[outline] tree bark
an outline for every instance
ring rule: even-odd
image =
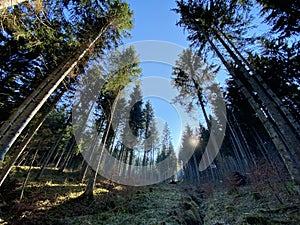
[[[1,128],[0,141],[0,160],[3,160],[5,155],[12,145],[16,140],[23,130],[28,124],[43,105],[49,97],[57,88],[66,77],[86,55],[94,46],[100,39],[105,31],[107,30],[114,21],[110,21],[112,22],[105,24],[98,34],[93,39],[93,41],[89,42],[85,47],[79,48],[75,55],[65,62],[63,66],[57,69],[44,80],[38,87],[24,102]]]
[[[268,97],[265,92],[253,78],[250,74],[245,68],[245,67],[234,53],[221,37],[216,33],[216,37],[227,51],[233,59],[238,65],[240,70],[241,70],[241,74],[245,80],[249,83],[253,91],[257,92],[257,97],[262,101],[263,107],[267,110],[264,112],[268,113],[276,125],[281,134],[283,141],[287,146],[289,150],[293,155],[294,160],[299,162],[300,160],[299,154],[300,150],[299,140],[294,130],[290,126],[285,119],[280,111],[276,106],[272,100],[275,100]],[[236,77],[240,76],[235,73]]]
[[[34,127],[30,130],[26,137],[16,151],[12,157],[9,162],[2,170],[0,177],[0,186],[2,185],[7,176],[11,170],[12,166],[13,166],[24,151],[34,136],[45,120],[48,115],[64,93],[64,91],[61,91],[55,98],[49,107],[44,111]]]
[[[289,150],[278,134],[275,127],[269,120],[261,109],[261,108],[243,84],[235,74],[234,70],[224,58],[212,41],[211,41],[207,35],[207,40],[214,51],[220,59],[231,75],[235,78],[234,80],[239,88],[254,110],[257,114],[260,120],[270,136],[280,155],[285,164],[286,167],[291,177],[295,184],[300,185],[300,169],[298,163],[294,161],[294,155],[291,155]]]
[[[96,181],[97,175],[99,170],[103,155],[103,153],[105,150],[106,143],[109,137],[110,129],[112,124],[113,116],[115,112],[116,107],[120,94],[121,90],[118,90],[116,97],[113,102],[113,103],[109,117],[107,126],[105,134],[102,141],[102,145],[98,160],[96,168],[88,182],[88,184],[85,191],[83,195],[88,197],[92,197]]]
[[[250,70],[253,74],[252,76],[265,92],[270,99],[277,105],[277,109],[280,110],[282,115],[289,121],[289,125],[294,129],[296,134],[300,134],[300,126],[299,121],[296,120],[292,114],[288,109],[282,102],[278,97],[268,86],[262,78],[261,75],[256,72],[250,64],[243,56],[240,52],[224,32],[222,32],[219,28],[218,30],[227,41],[229,44],[234,50],[241,60]]]
[[[55,143],[51,148],[49,151],[49,152],[39,172],[36,177],[36,180],[40,180],[41,176],[43,175],[44,171],[46,168],[50,160],[53,155],[54,152],[58,146],[58,145],[60,142],[63,136],[64,135],[67,128],[68,127],[71,120],[71,115],[69,115],[69,117],[66,122],[64,128],[57,139]]]
[[[31,170],[33,166],[35,160],[38,152],[38,149],[36,149],[35,153],[32,160],[29,168],[25,179],[23,183],[20,196],[19,200],[21,201],[23,198],[25,188],[30,175]]]
[[[68,152],[66,156],[60,169],[58,170],[61,172],[63,172],[66,168],[70,159],[72,156],[73,151],[75,147],[76,141],[74,137],[72,137],[71,145],[70,146],[68,150]]]

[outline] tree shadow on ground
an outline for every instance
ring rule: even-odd
[[[15,174],[6,188],[1,191],[2,195],[5,195],[5,205],[0,207],[0,218],[2,218],[10,224],[14,225],[45,224],[65,224],[63,220],[65,218],[76,217],[86,215],[92,215],[114,209],[120,202],[117,201],[125,199],[135,192],[136,188],[117,185],[102,178],[96,186],[94,198],[83,196],[85,188],[85,184],[78,184],[75,178],[77,173],[71,173],[71,172],[62,174],[57,171],[48,170],[40,181],[38,183],[31,178],[25,189],[24,195],[24,199],[19,200],[22,183],[22,174]],[[34,177],[38,173],[38,169],[32,171],[31,177]]]

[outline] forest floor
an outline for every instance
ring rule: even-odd
[[[142,187],[133,187],[118,185],[102,178],[97,185],[94,198],[87,198],[81,197],[85,189],[85,184],[78,184],[76,180],[76,173],[70,172],[61,173],[57,170],[47,169],[39,182],[33,180],[39,169],[34,168],[25,187],[24,198],[20,200],[22,185],[28,167],[15,168],[8,182],[1,188],[0,203],[0,224],[22,225],[33,224],[83,225],[98,224],[109,225],[159,224],[216,225],[274,225],[278,224],[300,225],[300,200],[292,185],[287,186],[290,193],[282,190],[282,185],[248,185],[237,188],[215,188],[210,184],[198,186],[182,183],[173,184],[165,183]]]

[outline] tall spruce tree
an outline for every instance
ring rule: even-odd
[[[253,67],[249,63],[233,42],[233,37],[243,34],[243,28],[246,28],[249,21],[243,15],[248,15],[249,7],[249,1],[239,1],[231,0],[225,1],[215,0],[211,1],[205,0],[200,1],[177,1],[178,8],[174,10],[182,15],[178,24],[188,29],[189,33],[188,39],[192,41],[192,45],[196,47],[200,47],[200,51],[209,46],[222,62],[226,68],[236,81],[253,108],[260,116],[260,120],[265,127],[281,155],[288,169],[293,180],[298,184],[300,183],[300,168],[297,162],[299,159],[298,153],[300,148],[296,144],[299,140],[296,134],[300,130],[298,122],[288,109],[285,107],[276,94],[272,91]]]
[[[128,4],[119,1],[115,1],[108,3],[97,1],[86,1],[82,2],[77,2],[60,4],[52,9],[49,2],[48,9],[55,10],[44,15],[51,16],[47,21],[53,21],[52,17],[58,19],[52,23],[57,27],[51,29],[42,24],[38,24],[42,29],[46,29],[52,32],[51,35],[45,31],[41,37],[45,37],[45,40],[40,40],[37,44],[40,48],[33,52],[37,54],[33,62],[38,58],[42,65],[48,68],[46,63],[53,68],[45,72],[49,75],[37,84],[34,91],[24,101],[20,106],[1,127],[1,136],[0,141],[2,161],[6,153],[27,125],[49,97],[62,83],[67,76],[71,77],[81,72],[83,68],[91,57],[97,56],[105,46],[107,47],[112,43],[116,43],[125,34],[127,30],[132,28],[132,23],[131,19],[132,15]],[[55,65],[56,60],[43,63],[43,48],[52,51],[56,49],[51,47],[60,42],[66,46],[66,51],[58,51],[67,54],[58,60],[59,65]],[[4,48],[11,45],[9,36],[4,33],[10,32],[13,39],[19,39],[15,28],[7,24],[8,29],[1,35],[7,40]],[[31,37],[22,36],[21,40],[28,44],[24,46],[29,49],[32,42],[30,42]],[[60,16],[63,14],[63,10],[68,10],[70,14],[67,19],[61,20]],[[48,55],[57,60],[59,54],[52,52]],[[24,34],[24,30],[28,29],[25,23],[20,23],[26,27],[21,26],[22,34]],[[14,45],[22,49],[24,45]],[[25,49],[26,54],[32,52]],[[22,55],[16,51],[17,56]],[[32,32],[34,34],[39,34],[39,32]],[[69,28],[64,26],[69,24]],[[70,47],[74,51],[69,51]],[[32,20],[35,22],[41,20]],[[20,26],[16,26],[19,30]],[[55,14],[58,9],[58,14]],[[9,59],[12,56],[8,55]],[[32,34],[28,32],[25,34]]]

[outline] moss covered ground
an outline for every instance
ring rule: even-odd
[[[7,185],[1,189],[0,210],[0,224],[24,225],[29,224],[68,224],[72,225],[105,224],[119,225],[158,224],[184,224],[191,225],[195,224],[216,225],[226,224],[231,225],[267,224],[274,225],[279,224],[300,225],[300,200],[291,184],[289,188],[290,193],[271,190],[267,188],[259,190],[251,185],[238,188],[233,192],[224,187],[216,188],[211,185],[193,185],[185,183],[175,184],[164,183],[142,187],[132,187],[119,185],[104,179],[99,179],[96,188],[94,198],[87,198],[82,196],[85,188],[85,184],[78,184],[76,180],[76,173],[72,172],[61,173],[54,169],[47,169],[45,174],[39,182],[33,181],[38,168],[33,169],[29,180],[26,186],[23,199],[19,200],[22,184],[27,168],[14,168]]]

